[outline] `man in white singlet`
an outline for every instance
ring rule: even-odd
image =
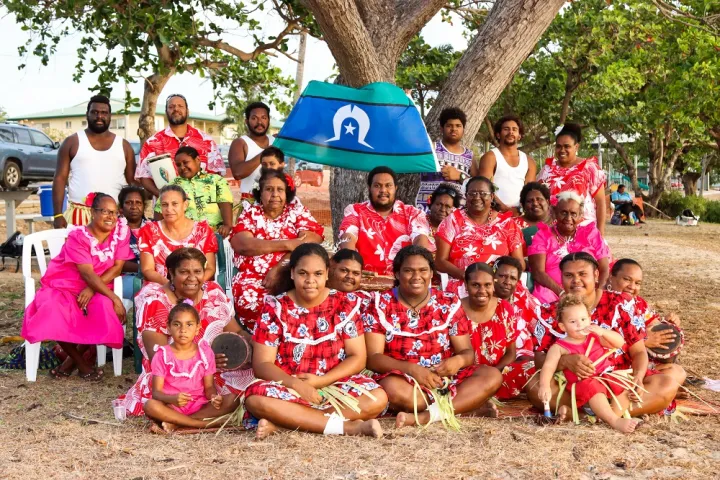
[[[495,200],[501,212],[517,209],[519,206],[520,192],[525,184],[536,179],[536,166],[534,160],[518,149],[518,144],[524,133],[524,128],[522,122],[518,117],[510,115],[500,118],[494,125],[494,135],[500,145],[484,154],[480,159],[477,166],[473,165],[472,174],[484,176],[492,180],[497,188]]]
[[[260,155],[262,151],[273,143],[275,137],[266,135],[270,125],[270,108],[262,102],[253,102],[245,108],[245,122],[248,134],[232,141],[228,156],[230,167],[234,178],[240,181],[241,198],[248,198],[252,196],[252,190],[261,173],[261,160]]]
[[[101,192],[111,196],[117,201],[118,195],[123,186],[134,183],[135,157],[129,142],[108,131],[111,119],[111,108],[109,99],[105,96],[97,95],[91,98],[87,107],[87,128],[72,135],[64,140],[59,150],[52,195],[54,212],[53,224],[55,228],[66,228],[69,222],[75,225],[87,225],[90,220],[90,208],[85,203],[85,199],[91,192]],[[66,187],[68,187],[68,207],[66,211],[62,211]]]

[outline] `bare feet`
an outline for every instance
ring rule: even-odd
[[[367,436],[375,438],[381,438],[383,434],[382,428],[379,422],[375,419],[363,421],[359,420],[347,422],[345,423],[344,428],[345,435],[353,436],[354,435]]]
[[[473,412],[474,415],[477,416],[493,418],[497,418],[499,414],[496,404],[489,399],[483,406]]]
[[[150,431],[155,434],[162,435],[167,435],[167,433],[158,423],[154,422],[153,422],[150,427]]]
[[[162,422],[161,425],[163,430],[167,433],[171,433],[178,429],[178,426],[172,423],[168,422]]]
[[[278,430],[278,427],[267,419],[260,419],[256,431],[256,440],[262,440],[268,437]]]
[[[564,423],[567,419],[569,409],[567,406],[563,405],[559,407],[556,419],[555,418],[555,423],[557,424]]]
[[[396,428],[401,428],[407,426],[412,426],[416,425],[415,417],[413,413],[399,412],[396,417]],[[422,413],[418,413],[418,417],[422,417]]]
[[[628,419],[624,418],[618,418],[611,426],[616,430],[626,434],[633,433],[636,429],[641,420],[632,418]]]

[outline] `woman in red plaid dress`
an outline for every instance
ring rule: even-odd
[[[476,364],[493,366],[503,374],[503,384],[495,395],[500,400],[512,399],[519,396],[528,380],[535,373],[534,360],[516,360],[516,341],[519,335],[518,322],[515,310],[509,302],[494,296],[494,279],[492,267],[480,262],[471,265],[466,269],[464,281],[469,295],[462,300],[462,306],[472,326],[471,341],[475,354]]]
[[[440,420],[440,409],[430,390],[446,388],[453,397],[453,405],[456,413],[497,414],[493,407],[482,408],[500,386],[503,378],[495,368],[474,365],[474,354],[470,340],[470,325],[456,296],[430,287],[435,268],[432,254],[420,246],[407,246],[400,250],[392,263],[398,286],[391,290],[375,293],[373,300],[364,317],[369,368],[377,373],[374,377],[387,392],[391,410],[398,412],[396,423],[398,427],[415,424],[414,405],[417,400],[418,420],[423,425]],[[430,402],[429,406],[421,395],[415,396],[415,382],[421,386]],[[449,382],[446,386],[443,377],[448,378]]]
[[[327,434],[362,435],[379,437],[383,434],[380,425],[374,418],[384,410],[387,404],[387,397],[378,384],[368,377],[360,374],[366,364],[366,352],[360,312],[361,300],[355,294],[335,291],[326,287],[329,263],[327,252],[321,245],[309,243],[295,249],[290,258],[289,291],[276,297],[268,296],[254,332],[253,368],[258,381],[248,388],[245,395],[245,407],[250,415],[246,416],[246,426],[251,426],[253,417],[259,419],[257,426],[257,438],[264,438],[280,428]],[[360,413],[344,407],[338,413],[323,397],[319,390],[333,385],[359,400]]]

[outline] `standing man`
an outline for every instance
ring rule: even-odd
[[[362,203],[347,206],[339,229],[340,249],[345,248],[358,251],[365,261],[365,269],[381,275],[393,275],[393,260],[400,249],[411,244],[430,249],[430,231],[426,216],[421,210],[396,199],[397,177],[393,170],[383,165],[370,171],[367,178],[370,200]]]
[[[197,150],[202,170],[208,173],[215,173],[224,177],[226,171],[224,161],[215,141],[206,133],[193,127],[187,123],[189,112],[187,101],[183,95],[177,94],[172,94],[166,98],[166,115],[169,126],[163,130],[156,133],[145,141],[140,152],[140,161],[135,172],[135,177],[147,191],[156,197],[160,194],[152,176],[148,161],[152,157],[169,153],[174,162],[175,154],[180,147],[189,146]]]
[[[495,137],[499,143],[499,147],[493,149],[483,155],[480,159],[477,167],[473,164],[472,175],[479,175],[492,179],[496,187],[495,200],[501,212],[507,212],[520,206],[520,192],[525,184],[536,179],[536,166],[534,160],[518,149],[518,143],[524,134],[524,128],[521,120],[517,116],[511,115],[502,117],[495,123],[493,128]]]
[[[86,111],[87,128],[72,135],[64,140],[58,152],[58,158],[52,191],[54,213],[53,222],[55,228],[66,228],[69,223],[75,225],[87,225],[90,220],[90,208],[84,201],[90,192],[101,192],[111,196],[117,201],[119,192],[124,185],[134,183],[133,176],[135,168],[135,159],[133,149],[127,141],[108,131],[111,119],[111,108],[109,98],[100,94],[90,98]],[[62,209],[66,187],[68,188],[68,208],[63,214]]]
[[[445,182],[456,188],[459,194],[461,192],[463,183],[469,178],[471,167],[473,163],[473,151],[466,148],[461,144],[463,138],[466,121],[466,114],[458,108],[447,108],[441,112],[439,120],[442,131],[442,140],[435,143],[435,153],[441,168],[441,172],[422,173],[420,186],[416,200],[416,206],[425,212],[429,211],[427,200],[433,192],[441,183]]]
[[[254,102],[245,107],[245,122],[248,133],[233,141],[230,147],[228,158],[233,177],[240,182],[241,197],[244,199],[252,197],[252,190],[261,173],[261,152],[273,143],[274,137],[266,135],[270,125],[270,108],[262,102]]]

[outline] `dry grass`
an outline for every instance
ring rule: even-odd
[[[330,438],[293,432],[279,434],[263,442],[255,442],[250,433],[161,437],[148,434],[145,420],[131,419],[120,426],[88,425],[63,417],[64,411],[114,423],[109,401],[132,385],[133,375],[106,379],[100,384],[85,383],[76,378],[59,382],[42,375],[36,384],[26,384],[23,372],[0,372],[0,478],[319,478],[588,478],[716,478],[720,455],[720,417],[697,417],[679,425],[652,418],[634,436],[624,436],[601,426],[538,427],[529,420],[464,419],[462,433],[450,433],[435,425],[426,431],[408,428],[395,433],[391,421],[382,421],[388,435],[377,441],[360,438]],[[642,261],[646,274],[645,296],[662,309],[680,313],[688,337],[681,363],[697,376],[720,377],[719,321],[720,303],[715,294],[720,284],[720,226],[704,225],[694,230],[655,222],[641,228],[608,227],[608,237],[615,256],[630,256]],[[0,335],[18,334],[23,303],[20,275],[0,275]],[[718,402],[720,396],[704,390],[703,395]]]

